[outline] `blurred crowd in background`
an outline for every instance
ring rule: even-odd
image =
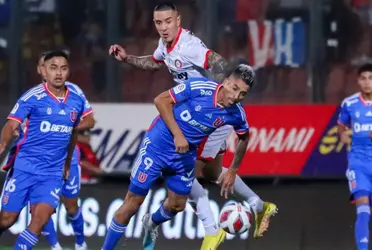
[[[215,50],[229,60],[237,59],[246,60],[256,68],[258,85],[245,102],[262,104],[273,103],[305,103],[310,102],[309,72],[307,62],[308,56],[308,0],[216,0],[216,14],[218,22],[215,27]],[[22,58],[26,72],[26,83],[23,88],[28,88],[40,81],[36,73],[36,63],[38,54],[46,50],[60,48],[68,50],[71,57],[71,80],[81,86],[91,102],[106,102],[106,73],[105,61],[108,55],[108,43],[106,37],[106,0],[26,0],[28,13],[25,22],[22,44]],[[322,94],[326,103],[336,103],[342,100],[345,96],[357,91],[355,80],[356,68],[363,63],[372,62],[372,0],[328,0],[324,6],[324,27],[319,27],[324,33],[328,47],[325,64],[327,75]],[[116,42],[126,47],[128,54],[139,55],[152,54],[157,45],[158,37],[152,21],[152,10],[159,0],[127,0],[122,2],[120,20],[120,39]],[[146,72],[135,70],[126,64],[121,64],[122,80],[120,84],[121,102],[151,102],[156,94],[172,86],[171,75],[164,69],[157,72]],[[182,16],[182,26],[191,30],[208,44],[209,39],[205,36],[206,32],[202,29],[207,9],[201,9],[198,0],[174,0]],[[0,51],[0,86],[4,94],[9,87],[9,59],[4,47]],[[280,36],[284,39],[295,39],[291,61],[280,58],[275,40]],[[303,25],[298,28],[304,36],[296,38],[299,32],[294,32],[291,37],[279,34],[278,26],[283,20],[294,25],[300,20]]]

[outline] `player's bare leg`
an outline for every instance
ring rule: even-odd
[[[363,195],[363,191],[360,191],[360,194],[357,193],[353,196],[356,198],[355,202],[356,204],[357,216],[355,224],[355,236],[357,248],[359,250],[368,250],[369,248],[369,226],[371,211],[370,205],[370,201],[368,193],[364,194]]]
[[[113,250],[124,233],[126,228],[129,223],[132,216],[137,213],[146,196],[145,193],[143,196],[137,195],[129,191],[128,191],[126,195],[125,199],[123,203],[115,213],[107,232],[102,250]]]
[[[42,230],[49,220],[51,216],[54,212],[55,208],[50,205],[46,203],[39,203],[32,206],[32,212],[31,210],[32,216],[31,221],[28,227],[18,236],[14,249],[17,250],[32,249],[32,247],[36,245],[39,237],[42,231]]]
[[[3,211],[4,210],[0,211],[0,236],[15,223],[18,218],[19,214],[18,212],[11,212]]]
[[[194,179],[190,195],[189,203],[194,210],[198,218],[202,223],[204,227],[205,232],[205,236],[201,248],[202,250],[207,249],[216,249],[224,240],[227,234],[221,229],[220,229],[214,217],[213,212],[210,206],[209,198],[207,193],[197,179]],[[202,171],[205,165],[205,161],[197,160],[195,166],[195,174],[197,177],[202,176]]]
[[[51,247],[51,250],[62,250],[62,248],[58,241],[56,230],[55,231],[53,219],[50,217],[48,221],[44,227],[41,233],[41,234],[45,236]],[[30,205],[30,212],[33,217],[36,205],[34,204],[35,205]]]
[[[86,250],[87,248],[87,244],[85,243],[84,234],[84,221],[81,210],[80,209],[78,205],[78,197],[75,198],[61,197],[64,205],[66,209],[67,213],[72,225],[76,239],[75,250]]]
[[[148,213],[143,217],[142,221],[145,233],[143,241],[143,250],[153,250],[155,246],[156,238],[158,234],[157,229],[159,225],[173,218],[178,212],[182,212],[185,208],[188,197],[187,195],[180,195],[168,189],[168,196],[159,209],[152,215]]]
[[[277,213],[277,208],[275,204],[268,202],[262,201],[258,195],[244,183],[242,179],[237,175],[235,180],[234,187],[234,191],[238,196],[249,204],[255,214],[255,221],[256,219],[255,227],[254,238],[261,237],[263,233],[267,230],[271,217]],[[203,167],[203,174],[207,180],[216,182],[229,169],[222,166],[223,154],[220,154],[215,157],[213,161],[205,162],[205,167]]]

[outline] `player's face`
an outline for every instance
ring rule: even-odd
[[[370,72],[366,71],[366,72],[361,73],[358,78],[358,83],[361,89],[364,94],[372,94],[372,72]]]
[[[54,57],[49,60],[44,62],[44,66],[42,68],[41,66],[42,72],[42,74],[45,80],[54,87],[58,88],[64,86],[64,84],[69,75],[69,66],[67,61],[66,58],[62,57]]]
[[[163,11],[154,11],[154,20],[155,26],[160,36],[165,42],[170,43],[174,40],[177,34],[178,30],[180,26],[180,16],[179,16],[177,11],[171,10],[165,10]]]
[[[223,86],[225,89],[224,97],[223,98],[223,102],[225,107],[228,107],[243,100],[247,94],[249,89],[249,87],[245,82],[238,78],[232,76],[224,80]]]

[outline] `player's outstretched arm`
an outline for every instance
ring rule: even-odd
[[[214,79],[218,82],[222,83],[223,81],[226,77],[225,72],[228,64],[226,60],[220,55],[214,51],[212,51],[208,56],[208,66],[210,70],[213,75]]]
[[[158,110],[160,115],[169,129],[173,135],[176,148],[176,152],[183,153],[187,152],[189,148],[189,147],[188,143],[176,121],[173,112],[173,106],[175,102],[171,95],[170,90],[164,92],[157,96],[154,100],[155,105]]]
[[[226,198],[227,198],[230,193],[233,194],[234,192],[234,188],[233,188],[237,172],[240,166],[246,151],[248,145],[249,139],[249,133],[248,131],[242,134],[238,133],[238,137],[239,139],[234,157],[232,164],[227,172],[223,174],[217,182],[221,184],[221,190],[220,194]]]
[[[125,49],[119,45],[115,44],[115,45],[110,46],[109,53],[110,55],[114,56],[116,60],[127,63],[128,64],[139,69],[150,71],[157,70],[161,68],[163,64],[163,63],[159,62],[155,62],[152,57],[152,55],[145,56],[141,56],[127,55]]]
[[[145,56],[138,56],[128,55],[125,61],[127,63],[132,66],[142,70],[151,71],[159,70],[163,65],[163,63],[158,63],[154,61],[153,60],[151,55]]]
[[[247,132],[243,134],[238,134],[238,136],[239,140],[237,145],[236,150],[232,164],[230,168],[233,170],[238,171],[247,149],[249,141],[249,132]]]

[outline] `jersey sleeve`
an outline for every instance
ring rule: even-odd
[[[78,85],[70,83],[73,87],[77,94],[82,98],[84,102],[84,106],[83,113],[81,117],[82,118],[83,118],[88,115],[92,113],[93,111],[89,102],[81,88]]]
[[[21,123],[25,120],[24,119],[28,117],[31,112],[33,105],[33,101],[32,96],[30,97],[29,95],[25,95],[19,99],[13,108],[8,116],[8,119],[17,121],[17,122]]]
[[[241,120],[242,121],[238,124],[234,126],[234,129],[237,134],[244,134],[248,132],[249,130],[249,125],[246,117],[246,113],[243,107],[239,104],[237,105],[239,112],[238,110]]]
[[[161,49],[162,43],[161,45],[162,41],[160,39],[159,42],[158,46],[154,52],[152,56],[152,60],[158,63],[162,63],[164,59],[163,53],[162,53]]]
[[[84,110],[86,109],[85,104],[84,98],[79,95],[81,99],[80,99],[77,111],[77,118],[74,124],[74,127],[77,127],[82,119],[83,119]]]
[[[338,119],[338,124],[343,125],[349,125],[350,121],[350,115],[348,109],[347,102],[344,101],[341,105],[340,111]]]
[[[201,81],[195,80],[198,78],[191,78],[183,83],[176,86],[170,89],[169,92],[175,104],[176,103],[184,102],[190,99],[195,97],[200,96],[203,91],[210,91],[215,89],[216,88],[212,86],[208,86],[208,84],[205,84]]]
[[[186,82],[178,85],[170,89],[169,92],[170,96],[171,96],[174,103],[178,103],[183,102],[189,99],[191,95],[191,91],[190,86],[187,81]]]
[[[195,37],[195,39],[191,42],[190,43],[187,49],[185,56],[189,62],[196,66],[201,68],[208,69],[209,67],[208,62],[208,58],[209,54],[213,51],[206,47],[206,46],[201,40]]]
[[[81,117],[83,118],[88,115],[92,113],[93,111],[91,106],[89,102],[85,97],[86,96],[82,96],[84,103],[83,112]]]

